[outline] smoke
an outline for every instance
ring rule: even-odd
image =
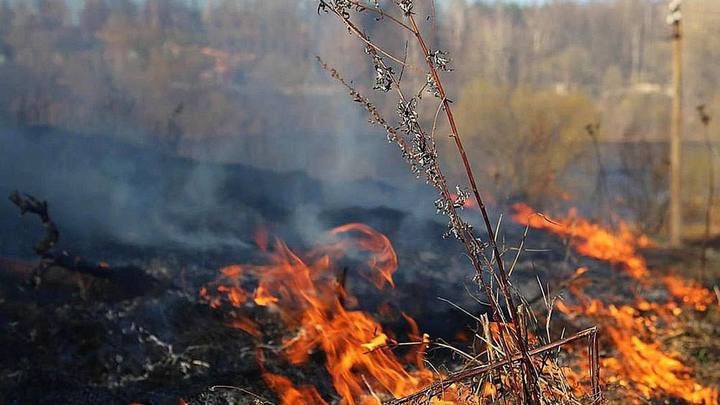
[[[147,259],[160,259],[165,264],[180,258],[183,266],[200,266],[204,269],[255,259],[254,233],[261,227],[284,240],[298,253],[329,240],[327,230],[346,223],[362,222],[387,235],[399,253],[402,270],[394,276],[398,285],[423,285],[421,289],[385,291],[382,299],[394,299],[410,312],[423,314],[432,332],[445,328],[449,318],[445,307],[436,305],[435,296],[448,296],[464,289],[471,275],[455,241],[440,239],[447,228],[434,213],[432,189],[414,178],[381,133],[364,132],[370,147],[363,149],[360,140],[349,139],[332,147],[334,153],[377,162],[376,150],[387,150],[387,163],[379,166],[377,177],[317,179],[302,171],[278,172],[236,163],[219,163],[181,157],[157,147],[129,145],[107,136],[85,136],[58,131],[14,128],[0,131],[0,197],[17,189],[48,201],[50,213],[61,231],[60,247],[93,260],[104,260],[116,265],[123,263],[145,264]],[[3,197],[0,201],[0,255],[28,257],[42,233],[36,217],[21,218],[16,207]],[[377,291],[350,271],[348,288],[363,302],[373,305],[378,302]],[[404,174],[397,177],[403,181],[384,181],[383,174],[395,161]],[[468,295],[456,301],[465,308],[477,306]],[[350,176],[354,167],[351,161],[336,166],[347,171]],[[204,152],[196,151],[199,158]]]
[[[75,252],[79,247],[102,256],[112,244],[156,249],[207,250],[249,250],[253,232],[260,226],[275,226],[284,236],[311,246],[336,218],[330,213],[350,207],[369,209],[384,207],[400,212],[426,216],[434,213],[432,190],[414,179],[394,145],[387,143],[383,129],[369,126],[365,112],[316,64],[315,54],[323,55],[370,96],[371,69],[360,45],[338,24],[328,22],[303,28],[309,30],[309,51],[275,58],[281,51],[260,54],[231,85],[206,94],[189,85],[186,92],[172,92],[172,84],[186,79],[172,75],[150,90],[157,103],[147,106],[139,102],[127,114],[103,107],[108,100],[121,99],[123,87],[101,85],[102,79],[85,77],[70,89],[82,89],[81,103],[60,102],[74,120],[47,123],[66,130],[31,127],[0,128],[0,233],[4,254],[27,254],[40,232],[34,218],[19,218],[17,208],[3,198],[16,189],[48,201],[51,214],[61,229],[61,245]],[[144,122],[145,114],[157,118],[158,128],[153,129]],[[78,135],[105,126],[107,135]],[[359,221],[367,218],[360,212],[342,218]],[[347,59],[339,47],[360,59]],[[317,18],[313,9],[302,18]],[[337,37],[341,41],[324,41],[320,39]],[[164,136],[170,141],[157,141]]]
[[[336,165],[327,179],[316,179],[302,171],[279,172],[238,164],[223,164],[180,157],[156,147],[128,145],[106,136],[85,136],[47,129],[14,128],[0,131],[0,194],[6,196],[16,189],[48,201],[51,214],[61,230],[61,244],[73,250],[78,246],[100,251],[109,244],[162,248],[211,250],[246,249],[256,228],[270,224],[310,246],[329,227],[328,212],[351,207],[370,208],[382,206],[402,212],[431,212],[431,207],[411,203],[419,199],[430,202],[430,190],[412,180],[392,185],[379,179],[363,177],[359,180],[346,180],[355,167],[353,159],[377,162],[374,145],[364,150],[355,136],[349,136],[330,148],[329,153],[338,154]],[[33,218],[19,218],[17,208],[4,198],[0,203],[3,250],[11,254],[29,253],[40,232]],[[361,213],[344,219],[361,221]],[[390,145],[382,144],[390,152],[395,152]],[[308,146],[303,153],[314,154]]]
[[[226,247],[241,248],[247,246],[237,232],[248,228],[261,217],[262,213],[240,201],[223,200],[221,192],[229,181],[226,167],[171,157],[159,151],[126,145],[105,137],[88,137],[53,131],[11,129],[0,132],[0,193],[7,195],[15,189],[48,201],[51,214],[61,229],[63,242],[97,245],[105,243],[196,248]],[[12,229],[19,230],[27,238],[37,237],[32,218],[18,219],[18,211],[7,199],[0,203],[4,227],[10,228],[0,233],[8,237]],[[3,245],[8,248],[21,242],[6,241]]]

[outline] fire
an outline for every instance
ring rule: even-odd
[[[278,396],[283,404],[314,405],[326,405],[328,404],[313,386],[303,386],[299,388],[295,387],[291,380],[286,377],[264,371],[262,377],[265,382]]]
[[[384,346],[388,343],[388,336],[383,333],[373,338],[372,342],[362,344],[361,346],[369,351],[372,351],[376,349],[380,348]]]
[[[569,290],[581,304],[574,306],[561,302],[556,307],[572,319],[581,316],[587,317],[600,326],[604,337],[608,338],[615,355],[601,359],[603,377],[606,382],[620,385],[638,393],[649,399],[661,393],[673,396],[695,404],[718,404],[718,388],[705,387],[692,378],[691,369],[681,362],[677,354],[664,351],[657,341],[660,336],[670,332],[677,315],[683,312],[682,306],[705,312],[714,300],[713,294],[703,287],[675,276],[665,276],[660,283],[669,293],[671,299],[664,303],[650,302],[638,297],[632,305],[608,304],[591,298],[575,283]],[[643,257],[639,254],[637,248],[652,244],[647,237],[634,235],[628,226],[621,224],[617,233],[578,216],[574,209],[563,219],[552,219],[523,204],[516,204],[513,219],[519,223],[533,228],[544,229],[561,236],[569,238],[572,245],[579,253],[617,265],[633,278],[647,287],[650,283],[650,272]],[[587,272],[586,268],[576,270],[576,276]],[[635,399],[628,398],[628,402],[640,403]]]
[[[223,269],[218,280],[199,292],[212,308],[257,306],[277,314],[284,325],[285,335],[281,342],[283,361],[295,366],[307,363],[312,352],[322,352],[325,357],[325,369],[342,404],[355,405],[378,404],[383,400],[411,394],[436,381],[438,376],[425,367],[425,352],[430,344],[430,336],[421,333],[415,321],[402,313],[410,328],[409,341],[400,345],[392,333],[384,331],[381,324],[368,313],[351,309],[356,301],[345,288],[343,263],[352,260],[352,269],[379,289],[394,287],[393,274],[397,269],[398,259],[388,238],[370,227],[360,224],[350,224],[330,230],[327,242],[300,256],[277,238],[271,243],[267,233],[258,233],[257,244],[265,256],[263,264],[230,266]],[[632,303],[605,303],[589,297],[584,289],[590,282],[584,277],[593,270],[583,266],[576,270],[568,287],[579,303],[558,302],[558,309],[570,318],[584,317],[601,327],[606,356],[601,359],[604,382],[622,386],[649,399],[661,394],[673,396],[694,404],[715,404],[718,400],[718,389],[704,386],[692,377],[692,370],[681,361],[678,354],[665,351],[658,342],[659,338],[670,333],[678,315],[686,310],[706,311],[714,301],[712,293],[697,284],[670,275],[658,280],[649,278],[650,271],[638,248],[652,244],[648,238],[636,235],[623,223],[617,233],[582,218],[573,209],[566,218],[555,219],[536,213],[527,205],[516,205],[514,218],[518,222],[569,238],[571,245],[581,254],[609,262],[646,288],[660,286],[668,291],[668,302],[650,302],[638,296]],[[296,386],[290,378],[267,371],[264,352],[257,349],[263,379],[284,404],[329,404],[314,386]],[[241,329],[259,340],[263,338],[262,326],[239,311],[233,311],[231,326]],[[458,387],[447,390],[442,397],[433,399],[433,404],[467,403],[468,396]],[[473,398],[478,404],[499,394],[496,385],[485,380]],[[582,390],[581,378],[575,371],[576,365],[562,372]],[[402,345],[407,350],[403,356],[396,355],[393,350]],[[493,337],[495,325],[490,321],[487,332]],[[639,403],[637,399],[627,397],[627,403]]]
[[[335,390],[345,404],[378,404],[380,397],[389,398],[411,394],[432,382],[434,374],[424,367],[424,351],[429,343],[428,335],[421,336],[413,319],[405,315],[411,327],[410,339],[416,340],[407,356],[414,369],[410,372],[392,350],[393,340],[383,330],[382,326],[366,312],[346,309],[346,303],[353,300],[338,279],[338,263],[347,257],[362,260],[355,270],[379,289],[393,285],[392,275],[397,269],[397,256],[388,238],[370,227],[360,224],[350,224],[333,229],[329,234],[332,241],[314,249],[301,258],[283,242],[276,239],[271,250],[265,233],[260,235],[258,244],[266,256],[266,264],[252,265],[234,265],[221,270],[220,279],[199,293],[212,307],[220,307],[224,303],[237,308],[252,304],[273,310],[279,315],[289,335],[282,340],[282,355],[289,364],[298,365],[306,363],[313,352],[322,351],[325,356],[325,365]],[[263,380],[273,389],[284,404],[328,404],[314,387],[296,387],[289,378],[268,372],[264,367],[264,356],[261,351],[257,357],[263,368]],[[237,316],[230,324],[260,338],[262,334],[258,325],[247,317]],[[249,292],[248,281],[254,278],[258,281],[254,291]],[[451,392],[434,404],[453,399]]]
[[[268,292],[264,286],[260,285],[255,291],[254,296],[254,301],[256,305],[261,306],[268,306],[271,304],[277,303],[278,299],[273,296]]]
[[[576,209],[571,209],[567,216],[561,219],[550,219],[546,216],[537,212],[525,204],[519,203],[512,206],[514,210],[513,220],[520,224],[539,229],[544,229],[561,236],[570,238],[574,248],[581,254],[619,266],[635,279],[642,279],[648,276],[648,271],[645,259],[637,253],[637,247],[649,247],[653,243],[645,236],[637,237],[627,225],[621,222],[618,232],[613,232],[578,216]]]
[[[630,305],[607,305],[593,298],[588,305],[573,307],[565,305],[557,306],[561,311],[573,317],[580,315],[588,316],[602,327],[603,334],[608,337],[617,355],[601,359],[602,370],[606,382],[622,386],[638,393],[647,398],[651,398],[660,392],[674,396],[696,404],[717,404],[718,392],[716,388],[704,387],[691,377],[691,369],[682,363],[677,354],[665,352],[656,341],[659,333],[652,315],[643,314],[642,310]]]
[[[707,310],[708,306],[716,301],[715,295],[710,291],[702,287],[698,283],[683,279],[679,277],[670,275],[663,278],[663,282],[671,295],[681,300],[683,304],[692,306],[698,311],[703,311]]]

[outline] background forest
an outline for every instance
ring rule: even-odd
[[[392,151],[378,136],[369,136],[363,117],[318,67],[314,55],[322,55],[366,89],[372,68],[351,36],[331,22],[317,24],[315,1],[219,0],[97,0],[75,1],[53,0],[19,1],[5,0],[0,3],[0,124],[7,128],[52,128],[74,134],[117,137],[132,143],[157,146],[185,156],[214,161],[237,162],[282,170],[303,170],[317,177],[337,180],[371,178],[391,182],[405,171],[380,165]],[[662,229],[665,209],[667,168],[666,150],[670,111],[670,29],[666,22],[666,2],[650,0],[551,1],[525,5],[509,2],[447,0],[435,2],[436,18],[423,21],[439,49],[447,50],[457,70],[446,78],[475,164],[497,199],[522,198],[540,205],[561,196],[597,208],[603,190],[623,190],[622,194],[610,192],[612,200],[650,229]],[[710,123],[709,134],[716,139],[720,117],[720,2],[713,0],[690,0],[683,6],[685,67],[686,216],[700,218],[707,186],[703,174],[709,167],[695,106],[706,103],[709,114],[719,116]],[[364,27],[371,37],[384,38],[385,27],[369,18]],[[387,44],[397,54],[403,54],[404,44]],[[599,125],[589,136],[586,126]],[[391,116],[394,106],[384,106]]]

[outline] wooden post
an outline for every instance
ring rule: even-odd
[[[680,11],[681,0],[672,0],[669,5],[669,13],[667,21],[672,27],[672,88],[673,92],[670,140],[670,196],[669,219],[670,245],[676,247],[681,245],[682,225],[681,156],[682,150],[682,34],[681,16]]]

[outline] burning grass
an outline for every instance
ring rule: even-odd
[[[434,203],[437,212],[448,219],[447,230],[443,237],[456,239],[463,247],[472,267],[478,292],[483,295],[492,320],[499,325],[501,337],[497,342],[502,350],[497,363],[482,366],[469,376],[462,374],[452,375],[445,379],[459,384],[468,378],[480,378],[497,366],[503,369],[502,401],[542,404],[550,398],[554,402],[575,402],[570,394],[561,399],[556,399],[553,392],[562,392],[563,380],[554,388],[555,381],[544,379],[546,359],[540,360],[530,347],[527,319],[534,318],[522,303],[524,299],[513,287],[509,277],[513,269],[506,269],[491,220],[480,192],[453,115],[451,103],[446,94],[441,75],[453,71],[447,52],[431,48],[424,38],[415,18],[415,6],[413,0],[394,2],[401,16],[397,17],[382,8],[378,2],[371,4],[356,1],[320,0],[317,11],[334,15],[348,30],[364,44],[366,53],[370,56],[376,75],[374,89],[382,93],[394,93],[396,98],[398,124],[393,126],[383,117],[376,106],[335,70],[318,58],[320,65],[338,82],[348,90],[352,98],[363,106],[370,116],[371,122],[380,126],[386,131],[388,141],[396,145],[416,176],[423,179],[437,191],[437,198]],[[374,13],[380,21],[393,25],[408,41],[413,41],[422,56],[421,68],[408,63],[407,54],[403,59],[397,58],[369,38],[355,20],[362,13]],[[461,160],[469,186],[456,185],[453,192],[439,162],[435,134],[441,111],[445,117],[451,138]],[[485,239],[460,213],[472,199],[481,216]],[[406,396],[399,401],[419,401],[421,396],[428,400],[445,393],[450,386],[442,382],[410,396]],[[426,129],[430,121],[422,120],[419,113],[424,92],[430,93],[435,113],[430,130]],[[407,90],[409,86],[402,81],[408,76],[415,76],[410,82],[425,83],[418,89]],[[594,372],[592,396],[597,400],[600,395],[596,376]]]
[[[503,390],[513,386],[513,372],[502,368],[508,346],[513,354],[521,352],[503,332],[504,326],[484,316],[478,316],[472,353],[467,353],[421,333],[413,319],[405,316],[412,330],[407,341],[401,343],[368,313],[349,309],[356,301],[339,281],[339,263],[348,256],[363,258],[356,267],[366,279],[380,289],[393,286],[392,275],[397,269],[398,261],[389,239],[371,228],[360,224],[351,224],[329,231],[330,241],[300,257],[278,239],[270,250],[263,235],[257,243],[267,255],[268,264],[251,266],[232,266],[224,269],[218,281],[202,293],[212,306],[219,307],[225,304],[238,308],[251,304],[279,314],[287,330],[279,352],[289,365],[307,364],[312,352],[321,351],[336,394],[347,404],[415,403],[426,398],[438,404],[515,402],[503,394]],[[578,269],[568,286],[569,298],[556,304],[568,325],[597,324],[601,329],[599,364],[602,368],[602,379],[612,403],[633,403],[674,398],[695,404],[716,404],[719,390],[699,379],[691,360],[665,342],[670,337],[685,336],[688,320],[711,311],[717,313],[715,294],[699,284],[675,275],[655,276],[638,249],[653,245],[649,238],[634,233],[628,225],[622,224],[617,232],[581,218],[574,209],[565,217],[553,218],[537,213],[527,205],[516,204],[513,217],[519,224],[548,231],[567,240],[578,253],[610,264],[635,285],[635,297],[629,301],[622,298],[614,302],[593,297],[593,288],[614,288],[590,283],[593,267]],[[571,348],[568,366],[562,366],[553,357],[544,357],[550,364],[541,368],[538,380],[545,403],[557,403],[589,394],[587,358],[580,352]],[[296,386],[288,377],[264,371],[263,378],[284,403],[324,404],[330,402],[313,386]],[[460,352],[466,364],[456,372],[439,372],[428,365],[423,355],[432,346]],[[239,311],[231,324],[261,339],[262,333]],[[542,341],[530,332],[526,338],[530,347],[542,347]],[[644,298],[643,290],[665,298],[652,300]],[[256,281],[252,291],[246,285],[248,276]]]
[[[250,266],[238,265],[225,268],[211,291],[203,290],[201,294],[216,308],[226,303],[235,308],[241,308],[252,299],[252,305],[262,306],[278,314],[289,334],[281,340],[280,354],[287,363],[295,366],[308,363],[311,353],[319,349],[325,355],[325,365],[336,392],[348,405],[377,403],[379,398],[395,397],[410,394],[433,381],[435,376],[423,363],[422,354],[428,344],[427,337],[420,337],[415,322],[408,316],[416,340],[403,344],[411,349],[404,356],[412,360],[414,370],[408,371],[401,360],[390,348],[397,342],[385,333],[381,325],[367,313],[346,308],[346,303],[356,301],[337,280],[341,270],[337,264],[347,255],[359,255],[364,258],[357,267],[366,279],[380,289],[393,286],[392,274],[397,268],[397,257],[388,239],[373,229],[361,224],[350,224],[333,229],[329,234],[335,240],[317,247],[301,257],[279,240],[275,240],[272,249],[265,247],[267,264]],[[263,378],[276,393],[283,404],[324,404],[328,403],[313,386],[296,387],[287,377],[264,371]],[[232,325],[261,339],[261,333],[246,316],[239,312]],[[257,278],[253,293],[242,286],[248,276]],[[262,362],[265,356],[261,355],[257,358]]]
[[[386,330],[370,313],[353,309],[358,302],[341,284],[342,263],[353,257],[353,269],[379,289],[393,287],[392,275],[397,269],[397,256],[388,238],[370,227],[360,224],[349,224],[331,230],[328,235],[329,240],[300,256],[277,238],[270,247],[262,235],[257,243],[265,255],[264,263],[256,265],[235,265],[224,268],[219,278],[199,292],[212,308],[227,310],[230,316],[229,326],[243,330],[258,340],[258,358],[265,382],[275,393],[282,404],[327,404],[339,396],[343,404],[418,403],[417,391],[432,404],[487,404],[499,402],[516,403],[508,389],[519,384],[512,364],[522,361],[519,350],[504,332],[506,326],[489,320],[487,314],[478,319],[478,330],[474,335],[477,351],[471,355],[421,333],[414,319],[402,314],[409,326],[408,340],[400,342],[395,334]],[[295,384],[289,377],[268,371],[265,366],[267,355],[279,356],[282,362],[294,367],[308,365],[316,351],[323,354],[325,367],[334,391],[329,395],[310,385]],[[564,369],[546,356],[544,366],[538,362],[538,383],[542,389],[545,403],[560,403],[571,396],[572,388],[564,382]],[[283,332],[280,344],[268,354],[263,332],[247,312],[249,307],[261,307],[281,320]],[[425,361],[425,354],[429,347],[449,349],[462,354],[468,364],[454,373],[440,372]],[[533,335],[524,337],[532,346],[540,346],[541,341]],[[474,373],[474,382],[468,383],[463,373]],[[554,346],[535,350],[537,354],[549,351]],[[508,346],[513,357],[505,361]]]
[[[658,282],[637,250],[652,243],[622,223],[617,233],[581,218],[575,212],[554,221],[524,205],[515,205],[515,220],[530,227],[543,229],[565,238],[579,254],[609,263],[637,286],[633,302],[605,302],[591,296],[585,276],[593,269],[580,269],[564,284],[574,301],[557,305],[568,323],[599,325],[604,332],[601,355],[595,326],[564,337],[554,338],[550,331],[555,298],[543,294],[545,306],[534,311],[510,281],[517,259],[507,268],[493,226],[464,149],[442,81],[442,75],[453,70],[447,52],[430,48],[416,22],[413,0],[393,1],[395,15],[375,2],[319,0],[318,11],[334,15],[365,47],[376,74],[373,89],[396,95],[397,124],[390,124],[373,102],[318,57],[320,64],[368,113],[372,122],[385,129],[388,141],[396,145],[414,174],[436,189],[435,209],[449,221],[444,237],[458,239],[473,270],[476,290],[489,312],[479,316],[458,307],[476,322],[471,350],[465,351],[422,335],[411,318],[410,341],[401,343],[368,313],[351,309],[357,300],[344,288],[339,263],[349,256],[362,258],[355,266],[378,289],[393,285],[392,275],[399,263],[388,238],[361,224],[351,224],[330,231],[331,241],[300,256],[278,239],[270,250],[264,237],[257,244],[267,255],[265,265],[234,265],[223,270],[218,280],[200,293],[215,308],[230,306],[233,325],[263,341],[263,331],[239,310],[250,304],[278,314],[286,330],[276,352],[291,366],[305,365],[315,352],[322,352],[333,390],[329,397],[315,386],[296,385],[290,378],[265,370],[263,348],[258,355],[264,379],[284,404],[326,404],[338,399],[343,404],[411,403],[454,404],[526,403],[530,404],[601,403],[599,366],[604,366],[603,382],[626,389],[619,395],[625,403],[669,397],[699,404],[717,404],[718,391],[694,379],[691,368],[658,341],[673,329],[678,315],[688,311],[708,311],[713,295],[701,287],[670,276]],[[357,21],[363,13],[375,13],[378,22],[389,24],[415,44],[423,61],[418,65],[396,56],[367,36]],[[439,163],[435,137],[440,114],[445,115],[450,136],[461,160],[469,186],[450,186]],[[463,359],[454,371],[439,372],[424,361],[424,353],[432,346],[452,351]],[[481,216],[484,234],[479,233],[461,216],[464,208],[476,208]],[[651,287],[669,292],[666,301],[644,299],[640,292]],[[430,100],[436,113],[431,121],[420,118],[421,104]],[[588,350],[587,365],[573,345],[585,340]],[[571,354],[571,367],[561,365],[562,352]],[[408,90],[407,82],[424,83],[419,89]],[[545,313],[544,329],[538,321],[535,313]]]
[[[560,285],[569,292],[565,302],[543,292],[544,306],[534,308],[512,283],[511,277],[523,248],[524,238],[510,267],[505,265],[507,250],[501,249],[496,233],[472,172],[440,76],[452,70],[447,53],[429,48],[415,20],[412,1],[395,2],[402,15],[396,18],[377,6],[354,1],[320,1],[319,10],[334,14],[366,47],[376,74],[374,89],[397,94],[397,123],[391,125],[372,102],[321,60],[321,64],[368,113],[373,123],[380,125],[418,178],[422,178],[438,192],[433,207],[448,221],[444,237],[458,240],[472,269],[475,299],[486,309],[484,313],[471,312],[447,300],[474,324],[467,348],[456,347],[422,332],[413,318],[403,314],[409,330],[405,337],[383,327],[370,311],[363,311],[344,283],[348,271],[359,274],[380,291],[395,286],[393,275],[398,269],[398,257],[388,237],[366,225],[353,223],[332,229],[316,247],[304,253],[292,249],[278,238],[271,242],[267,232],[258,232],[256,244],[263,257],[259,263],[225,266],[217,280],[200,289],[200,296],[211,308],[225,314],[230,328],[241,330],[254,340],[258,373],[282,404],[323,405],[333,403],[353,405],[386,404],[581,404],[602,402],[601,380],[617,403],[638,403],[670,399],[696,404],[717,404],[719,390],[703,380],[670,337],[687,334],[685,323],[698,313],[717,312],[714,293],[677,275],[656,276],[638,250],[653,243],[621,222],[617,232],[591,222],[572,211],[563,218],[552,219],[523,204],[514,205],[514,219],[521,224],[566,238],[579,254],[610,264],[622,277],[612,278],[631,285],[632,298],[610,299],[596,296],[593,288],[611,290],[617,286],[592,283],[593,266],[581,267]],[[390,22],[417,43],[422,59],[422,68],[394,56],[372,41],[352,19],[357,13],[371,12]],[[49,236],[35,249],[47,263],[94,276],[107,275],[106,265],[79,266],[50,253],[59,233],[47,215],[47,204],[17,193],[11,198],[21,209],[40,215]],[[161,348],[162,361],[146,363],[137,381],[145,381],[158,366],[178,366],[185,377],[199,369],[210,368],[210,363],[174,352],[173,346],[134,324],[130,329],[141,341]],[[449,184],[440,166],[436,144],[437,119],[443,112],[464,168],[468,186]],[[427,121],[420,118],[422,95],[428,89],[436,112],[429,131]],[[429,363],[425,353],[441,348],[456,356],[454,361],[444,365]],[[480,215],[484,232],[478,232],[462,215],[467,207]],[[313,373],[311,382],[290,370],[309,370],[319,359],[324,365],[324,373]],[[422,88],[409,91],[401,77],[421,72]],[[695,356],[707,360],[716,352],[700,352],[712,344],[701,341]],[[701,333],[681,340],[688,343],[700,342]],[[551,319],[555,307],[563,314],[561,322]],[[264,397],[251,394],[256,402],[269,403]],[[560,325],[574,332],[554,333]],[[117,385],[127,384],[127,374]]]
[[[371,228],[360,224],[351,224],[329,231],[329,240],[301,257],[277,239],[270,249],[262,236],[258,243],[266,254],[267,264],[226,267],[218,280],[202,293],[211,306],[241,309],[249,305],[262,307],[282,318],[285,332],[278,353],[290,366],[306,364],[314,351],[321,351],[335,392],[328,396],[312,386],[294,384],[290,378],[264,370],[263,378],[284,403],[326,404],[337,396],[347,404],[414,403],[426,397],[439,404],[512,402],[501,391],[510,385],[512,373],[489,365],[501,364],[505,356],[504,347],[513,344],[502,335],[503,326],[485,316],[478,316],[472,353],[463,352],[421,333],[413,319],[405,316],[411,330],[407,341],[401,342],[368,313],[350,309],[357,303],[340,282],[341,264],[346,257],[361,258],[354,268],[379,289],[393,287],[392,274],[397,270],[398,260],[389,239]],[[612,403],[633,403],[674,398],[695,404],[716,404],[719,391],[696,376],[695,366],[681,347],[665,343],[669,338],[687,335],[687,324],[694,316],[717,312],[715,295],[700,285],[676,275],[650,278],[652,273],[638,249],[653,244],[647,237],[634,237],[628,225],[622,225],[619,233],[589,222],[574,211],[564,218],[552,218],[537,213],[526,205],[516,205],[514,219],[519,223],[546,230],[565,238],[579,253],[611,264],[637,285],[637,296],[630,301],[607,302],[593,297],[592,287],[613,288],[589,283],[594,271],[592,267],[578,270],[567,300],[557,302],[557,308],[569,325],[596,324],[602,329],[599,363],[602,367],[602,381]],[[569,348],[570,357],[567,367],[549,357],[539,380],[547,403],[559,403],[559,398],[580,397],[589,393],[587,357],[577,349]],[[428,364],[424,356],[429,347],[459,351],[467,364],[455,372],[439,372]],[[231,325],[244,330],[261,340],[262,334],[242,312],[234,312]],[[665,299],[651,301],[643,297],[642,290],[660,292]],[[532,333],[527,337],[530,347],[542,346],[539,338]],[[685,337],[683,341],[698,341]]]
[[[513,220],[533,228],[547,230],[566,239],[580,254],[610,263],[625,272],[636,285],[636,298],[631,302],[605,302],[591,297],[591,293],[584,290],[589,283],[578,283],[569,289],[577,305],[558,304],[558,309],[571,319],[583,318],[592,320],[601,327],[607,339],[603,339],[605,355],[601,360],[605,383],[619,385],[624,390],[623,400],[638,403],[665,395],[697,404],[715,404],[718,400],[718,389],[694,378],[692,368],[683,362],[682,356],[661,344],[664,337],[681,334],[683,328],[681,315],[694,312],[703,313],[710,310],[717,312],[717,299],[714,294],[697,283],[672,275],[658,277],[647,267],[646,260],[638,252],[639,248],[648,246],[652,243],[646,236],[634,234],[626,224],[621,223],[618,233],[578,216],[576,210],[571,210],[564,218],[550,218],[523,204],[515,204]],[[665,290],[667,299],[663,301],[651,301],[644,298],[640,292],[644,290]],[[593,287],[612,288],[612,284]]]

